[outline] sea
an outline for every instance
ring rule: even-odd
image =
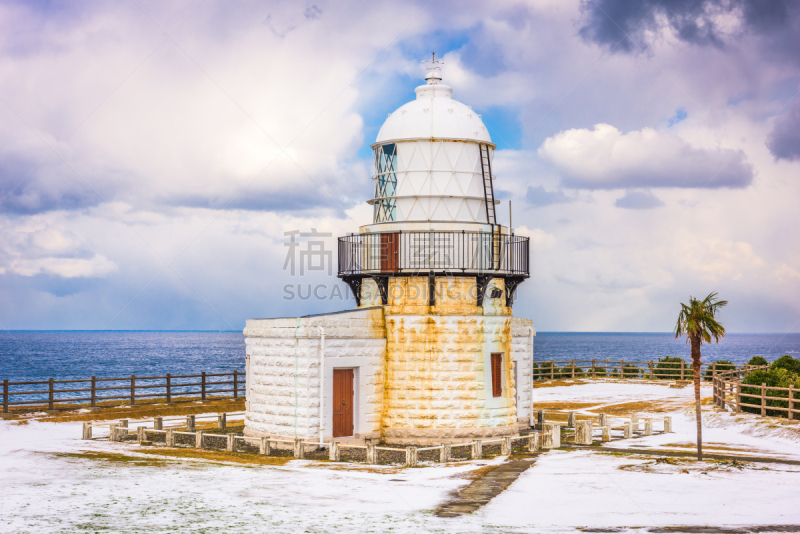
[[[81,379],[93,376],[104,378],[138,375],[160,376],[167,374],[227,373],[234,370],[245,371],[245,345],[242,332],[174,331],[0,331],[0,380],[25,381],[56,379]],[[679,356],[690,362],[689,348],[684,339],[675,339],[671,333],[567,333],[538,332],[534,341],[534,357],[535,361],[603,360],[650,361],[666,356]],[[800,333],[785,334],[730,334],[717,344],[703,346],[703,361],[729,360],[734,363],[746,363],[753,355],[761,355],[771,361],[784,354],[800,357]]]

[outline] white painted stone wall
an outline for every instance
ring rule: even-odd
[[[358,434],[370,434],[379,430],[383,393],[383,358],[386,344],[382,308],[355,310],[343,313],[287,319],[248,319],[244,332],[249,366],[245,435],[313,439],[318,439],[320,418],[320,334],[325,331],[325,357],[323,378],[325,382],[325,407],[324,436],[330,438],[332,431],[332,418],[331,414],[333,368],[354,368],[354,431]]]
[[[517,418],[519,424],[529,424],[531,420],[532,386],[533,340],[535,333],[532,320],[516,317],[512,317],[511,322],[512,348],[512,356],[515,366]]]

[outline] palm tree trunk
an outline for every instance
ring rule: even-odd
[[[702,461],[702,426],[701,403],[700,389],[701,383],[701,340],[699,336],[691,336],[691,350],[692,364],[694,376],[694,383],[696,406],[697,445],[697,457],[698,461]]]

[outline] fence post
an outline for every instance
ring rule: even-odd
[[[663,422],[664,428],[663,432],[666,433],[671,433],[672,431],[672,417],[670,416],[665,416]]]
[[[223,430],[226,429],[226,413],[223,413],[218,415],[218,428]]]
[[[88,440],[92,439],[92,427],[91,422],[84,422],[83,425],[82,439],[84,440]]]
[[[655,378],[654,373],[654,365],[652,360],[651,359],[648,363],[649,373],[650,376],[649,377],[651,380]]]
[[[236,436],[233,434],[227,434],[227,451],[230,452],[237,452]]]
[[[366,442],[366,464],[377,464],[377,456],[376,445],[371,442]]]
[[[154,425],[154,430],[163,430],[163,418],[161,417],[154,417],[153,423]]]
[[[135,376],[136,375],[132,374],[130,380],[130,404],[132,407],[135,403]]]
[[[596,359],[592,358],[592,377],[593,379],[596,378],[595,364],[595,360]]]
[[[735,402],[735,412],[740,414],[741,408],[740,406],[741,402],[741,377],[737,383],[736,382],[735,389],[735,394],[734,398]]]
[[[4,397],[3,406],[3,413],[8,413],[9,402],[8,395],[9,397],[9,392],[8,379],[4,379],[3,384],[3,393]]]
[[[541,429],[542,431],[545,421],[545,411],[543,410],[538,410],[537,413],[537,425],[540,431]]]
[[[621,379],[625,378],[624,367],[624,358],[621,358],[620,363],[620,379]]]
[[[52,411],[54,410],[54,378],[51,377],[49,380],[49,410]]]
[[[681,376],[680,380],[683,381],[684,381],[684,370],[685,364],[684,360],[681,360]]]
[[[260,441],[259,448],[259,454],[269,456],[271,453],[271,444],[268,437],[262,437]]]
[[[603,413],[602,413],[600,414],[599,415],[599,425],[600,427],[604,427],[608,426],[608,418],[607,414]]]
[[[329,453],[329,461],[341,461],[341,454],[339,444],[337,441],[331,441]]]
[[[568,412],[568,418],[567,427],[570,428],[575,428],[576,423],[575,420],[575,412]]]
[[[166,400],[167,404],[171,404],[171,374],[167,372],[166,377]]]
[[[206,400],[206,373],[204,370],[201,375],[201,400],[204,401]]]
[[[551,360],[551,377],[550,375],[551,381],[554,377],[554,360]]]
[[[305,452],[304,446],[302,438],[295,438],[294,445],[294,458],[299,459],[303,459]]]
[[[95,408],[96,402],[96,377],[92,375],[91,380],[91,407]]]
[[[721,377],[718,378],[719,386],[719,397],[720,407],[725,410],[726,407],[726,395],[727,385],[725,380]]]
[[[507,456],[511,454],[512,446],[511,441],[511,437],[506,436],[502,438],[501,445],[501,455],[505,455]]]
[[[793,385],[794,384],[790,383],[789,388],[788,412],[788,420],[793,420],[794,402],[794,394]]]
[[[452,457],[452,445],[449,443],[443,443],[442,448],[440,452],[440,463],[445,463],[450,461]]]
[[[203,431],[198,429],[195,433],[195,447],[199,449],[203,449]]]
[[[766,383],[762,383],[761,388],[761,415],[764,416],[766,415]]]
[[[528,441],[528,452],[537,452],[539,448],[539,438],[540,434],[536,433],[530,433]]]
[[[645,421],[644,436],[648,436],[652,435],[652,420],[648,417]]]
[[[592,435],[592,425],[591,421],[580,421],[576,426],[574,441],[575,445],[591,445],[593,436]]]
[[[233,374],[233,398],[236,399],[238,398],[238,371],[234,369]]]
[[[575,366],[574,359],[572,359],[571,362],[571,378],[574,379],[575,377]]]
[[[475,440],[472,442],[471,453],[472,459],[482,459],[482,442],[479,440]]]
[[[187,431],[190,432],[195,432],[196,429],[195,424],[195,416],[193,415],[187,415],[186,418]]]
[[[406,465],[409,467],[417,467],[417,448],[414,446],[406,446]]]
[[[175,445],[175,439],[174,430],[172,429],[167,429],[166,432],[166,446],[169,447],[174,447]]]
[[[602,442],[607,442],[611,441],[610,432],[610,427],[604,425],[601,429],[602,432],[601,439]]]
[[[625,422],[624,424],[623,435],[623,439],[627,439],[632,437],[632,423],[630,422]]]

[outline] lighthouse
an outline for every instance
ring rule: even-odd
[[[371,220],[355,233],[338,238],[338,275],[350,288],[356,303],[355,310],[287,319],[249,319],[244,331],[247,349],[247,402],[244,432],[248,435],[328,440],[348,436],[379,439],[387,443],[426,445],[514,435],[531,423],[533,321],[512,315],[516,289],[529,275],[529,240],[498,222],[492,166],[495,146],[478,112],[452,98],[453,90],[443,82],[441,63],[434,57],[427,65],[426,82],[415,89],[416,97],[389,115],[371,146],[374,160]]]

